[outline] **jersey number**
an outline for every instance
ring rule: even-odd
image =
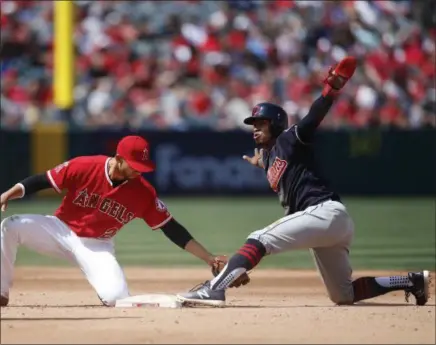
[[[116,233],[119,230],[116,228],[112,228],[107,230],[98,238],[105,239],[112,238]]]

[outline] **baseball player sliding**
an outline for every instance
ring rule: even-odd
[[[66,194],[54,215],[22,214],[9,217],[1,221],[1,306],[6,306],[9,301],[9,291],[12,284],[14,265],[18,246],[22,245],[39,253],[67,259],[78,265],[104,305],[114,306],[116,301],[129,296],[129,292],[124,274],[115,256],[113,238],[121,228],[135,218],[142,218],[153,230],[160,229],[174,243],[212,266],[222,257],[210,254],[181,224],[174,219],[163,202],[159,199],[153,186],[142,177],[141,173],[151,172],[156,168],[149,158],[149,145],[146,140],[138,136],[126,136],[118,143],[116,157],[108,157],[103,155],[78,157],[59,165],[45,173],[28,177],[1,195],[1,210],[5,211],[9,200],[16,199],[47,188],[53,188],[59,193],[66,189]]]
[[[308,114],[295,125],[289,128],[287,114],[280,106],[269,103],[261,103],[254,107],[251,117],[246,118],[244,122],[253,126],[254,138],[257,148],[253,157],[244,157],[248,162],[265,170],[267,178],[272,189],[277,192],[281,203],[285,210],[285,216],[267,227],[250,234],[245,244],[233,255],[225,266],[213,270],[215,278],[186,293],[179,294],[177,299],[188,304],[219,306],[225,305],[225,290],[230,287],[245,285],[250,281],[247,272],[257,266],[264,256],[299,249],[310,249],[329,296],[335,304],[345,305],[372,298],[397,290],[405,291],[407,301],[410,294],[414,295],[417,305],[424,305],[428,302],[429,271],[410,273],[406,276],[376,277],[362,277],[353,281],[349,257],[349,248],[352,242],[354,230],[353,222],[339,196],[328,188],[315,168],[312,143],[317,128],[330,109],[339,92],[353,75],[356,68],[356,60],[352,57],[347,57],[328,72],[322,94],[313,104]]]

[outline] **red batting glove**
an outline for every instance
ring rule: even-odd
[[[357,60],[353,57],[346,57],[337,64],[329,69],[328,76],[322,81],[325,85],[322,93],[323,96],[331,95],[335,96],[345,85],[348,81],[353,75],[355,71],[357,66]]]

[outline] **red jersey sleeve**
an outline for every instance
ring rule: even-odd
[[[61,193],[63,189],[68,189],[74,176],[73,172],[74,168],[74,158],[73,160],[64,162],[65,163],[60,164],[53,168],[47,171],[46,174],[53,188],[59,193]]]
[[[152,199],[147,202],[142,217],[147,224],[153,229],[151,230],[156,230],[160,228],[166,224],[166,223],[172,219],[172,216],[166,206],[164,202],[159,199],[156,192],[154,188],[148,190],[147,197]]]

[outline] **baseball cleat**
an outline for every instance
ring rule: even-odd
[[[405,290],[405,296],[408,303],[410,294],[414,295],[416,300],[416,305],[421,306],[425,305],[429,298],[430,272],[425,270],[417,273],[410,272],[408,275],[409,279],[413,285]]]
[[[9,299],[6,297],[0,295],[0,307],[6,307],[8,305]]]
[[[183,303],[184,306],[190,306],[201,305],[206,306],[221,307],[225,306],[225,290],[214,290],[210,289],[210,282],[208,281],[195,287],[186,293],[176,295],[178,301]]]

